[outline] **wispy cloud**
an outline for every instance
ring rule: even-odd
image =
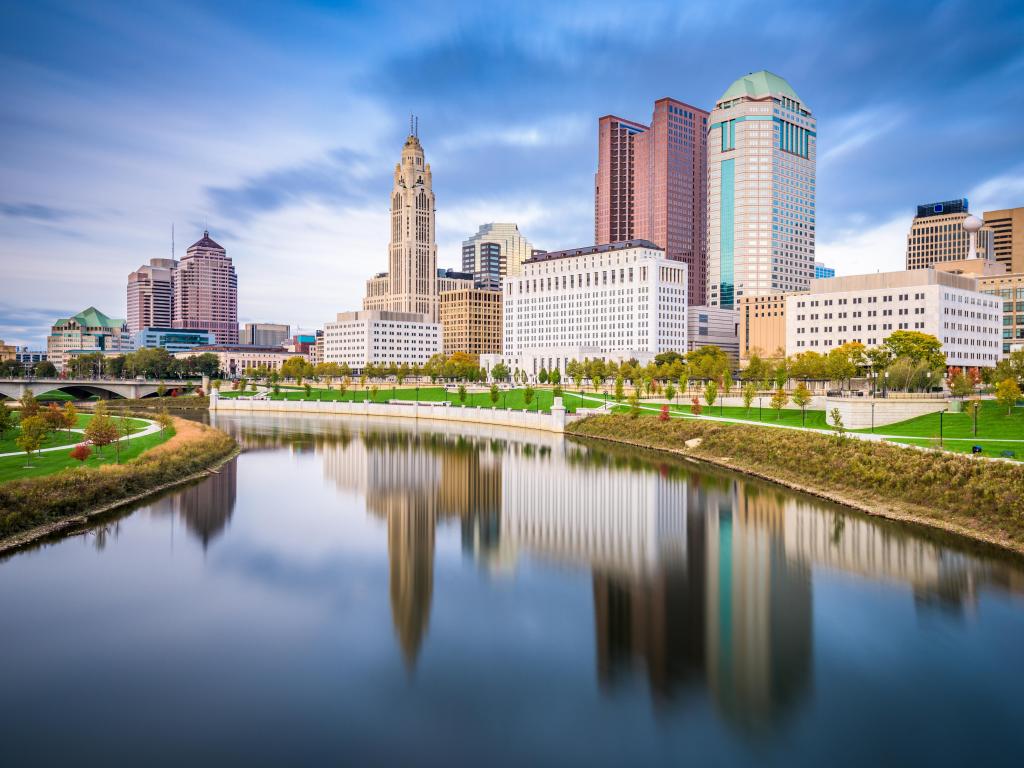
[[[60,222],[72,217],[72,213],[66,210],[36,203],[26,203],[0,203],[0,215],[11,218],[24,219],[43,222]]]

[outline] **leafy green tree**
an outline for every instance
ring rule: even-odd
[[[687,352],[686,361],[692,375],[696,378],[720,380],[729,368],[730,364],[727,352],[714,345],[709,345]]]
[[[533,387],[528,385],[524,388],[523,393],[523,399],[527,409],[534,400],[535,391]]]
[[[616,376],[614,384],[614,398],[617,402],[621,402],[624,397],[624,380],[622,374]]]
[[[457,389],[457,394],[460,401],[464,405],[466,400],[467,390],[465,385],[460,383]]]
[[[492,407],[495,407],[499,399],[500,395],[499,388],[497,383],[492,383],[489,390],[489,396],[492,403]]]
[[[893,358],[906,357],[915,362],[924,362],[928,364],[929,369],[946,368],[946,356],[942,349],[942,343],[936,336],[918,331],[898,330],[887,336],[882,346],[888,350]]]
[[[503,362],[499,362],[492,368],[491,373],[492,378],[498,381],[506,381],[509,379],[510,373],[508,366]]]
[[[47,360],[39,361],[35,366],[34,371],[35,378],[53,378],[57,376],[57,370],[53,363]]]
[[[561,385],[556,383],[553,388],[552,391],[553,398],[561,398],[563,395],[563,391]]]
[[[549,383],[555,385],[559,385],[561,382],[561,374],[558,368],[554,368],[549,372],[548,377]]]
[[[709,408],[712,408],[717,399],[718,395],[718,384],[713,380],[707,382],[704,389],[704,393],[703,393],[705,402]]]
[[[77,409],[71,401],[64,404],[63,413],[64,428],[70,433],[77,423],[78,413]]]
[[[5,378],[20,378],[24,376],[25,370],[21,362],[15,359],[9,360],[0,360],[0,377]]]
[[[954,367],[950,372],[947,382],[951,393],[954,397],[963,398],[974,392],[974,387],[960,367]]]
[[[311,398],[312,387],[307,381],[304,385],[305,400]]]
[[[173,428],[173,420],[166,409],[164,409],[157,415],[156,419],[162,430],[165,433],[169,431]]]
[[[830,411],[830,417],[833,429],[835,430],[837,442],[841,442],[845,435],[845,429],[840,410],[837,406]]]
[[[0,402],[0,439],[3,439],[6,432],[11,430],[14,428],[15,424],[14,416],[12,410],[4,402]]]
[[[18,447],[26,453],[26,462],[30,461],[33,453],[39,450],[48,432],[48,425],[42,416],[37,415],[19,420],[19,433],[15,440]],[[30,466],[27,462],[25,466]]]
[[[727,368],[722,377],[723,394],[728,397],[734,385],[734,380],[730,370]]]
[[[1012,352],[1005,358],[997,363],[994,369],[985,369],[985,372],[988,376],[987,381],[990,383],[1002,381],[1009,378],[1014,379],[1021,388],[1024,389],[1024,349],[1019,349]]]
[[[775,391],[771,399],[771,407],[775,409],[777,413],[777,421],[781,416],[781,411],[788,402],[789,398],[784,388],[780,386]]]
[[[582,389],[582,385],[586,375],[586,371],[584,365],[575,360],[571,360],[567,365],[566,370],[567,373],[573,380],[577,389]]]
[[[118,429],[107,412],[105,403],[101,401],[96,406],[92,417],[86,426],[84,432],[86,438],[100,449],[118,440]]]
[[[749,358],[747,366],[742,372],[744,380],[758,382],[763,380],[771,375],[771,367],[757,352],[752,352]]]
[[[994,392],[997,403],[1001,406],[1006,408],[1008,415],[1012,413],[1012,409],[1020,399],[1022,394],[1021,388],[1013,378],[1007,378],[997,384]]]
[[[56,432],[64,428],[64,414],[62,409],[55,403],[50,403],[47,408],[42,411],[40,415],[43,417],[50,431]]]
[[[674,400],[676,393],[676,389],[674,385],[670,381],[665,387],[665,397],[670,401]]]
[[[802,416],[802,424],[806,425],[806,407],[812,399],[812,395],[805,382],[801,381],[794,391],[792,397],[794,404],[801,408]]]
[[[539,383],[544,384],[548,383],[548,373],[546,369],[542,366],[539,371],[537,378]]]
[[[757,394],[757,389],[755,384],[751,381],[746,383],[743,387],[742,392],[742,397],[746,414],[748,413],[753,400]]]
[[[280,371],[283,378],[292,378],[298,380],[314,374],[314,370],[305,357],[296,355],[285,360],[281,367]]]
[[[629,399],[629,417],[632,419],[637,419],[640,413],[639,397],[635,390]]]

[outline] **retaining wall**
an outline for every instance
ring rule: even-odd
[[[872,427],[872,404],[874,408],[873,424],[875,428],[948,409],[948,402],[943,399],[913,399],[909,398],[891,399],[876,399],[875,398],[826,398],[824,405],[827,419],[831,425],[831,411],[835,408],[839,409],[844,425],[847,429],[865,429]]]
[[[472,423],[531,429],[563,434],[567,423],[583,417],[587,414],[570,414],[556,404],[549,413],[459,406],[443,403],[429,403],[410,401],[394,401],[386,403],[361,402],[264,400],[233,398],[220,399],[215,391],[210,397],[210,410],[220,412],[286,413],[293,414],[329,414],[419,419],[452,422]]]

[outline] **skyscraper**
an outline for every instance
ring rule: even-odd
[[[391,231],[389,247],[389,271],[369,279],[363,309],[425,314],[430,322],[438,322],[437,259],[435,236],[435,202],[430,165],[425,163],[424,151],[414,129],[404,143],[400,162],[395,165],[393,187],[391,195]]]
[[[763,70],[737,79],[721,96],[709,118],[707,135],[708,173],[708,305],[733,308],[738,297],[807,289],[814,275],[815,215],[816,119],[785,79]]]
[[[463,241],[462,254],[462,270],[473,274],[475,287],[496,290],[501,290],[502,278],[508,275],[519,275],[522,270],[522,263],[532,256],[533,248],[529,241],[520,233],[515,223],[488,223],[481,226],[476,234]]]
[[[906,266],[907,270],[928,268],[937,263],[962,260],[969,258],[993,258],[992,239],[992,229],[982,228],[978,233],[978,252],[969,255],[969,234],[963,227],[964,220],[970,215],[968,199],[960,199],[918,205],[907,239]]]
[[[707,112],[671,98],[664,98],[655,102],[650,126],[609,115],[599,119],[598,169],[595,178],[595,238],[597,245],[643,238],[664,249],[669,259],[685,261],[688,266],[689,296],[702,297],[706,294],[706,138]]]
[[[134,334],[146,327],[170,327],[173,319],[173,278],[178,262],[173,259],[156,258],[129,274],[127,285],[127,322],[130,332]]]
[[[986,227],[992,229],[993,251],[994,259],[1006,265],[1007,270],[1012,273],[1024,273],[1024,206],[1011,209],[985,211],[983,217]]]
[[[233,265],[224,248],[209,237],[208,231],[204,231],[203,237],[187,249],[186,254],[179,264],[174,277],[173,327],[184,329],[203,329],[214,332],[218,344],[238,344],[239,338],[237,307],[237,278]]]

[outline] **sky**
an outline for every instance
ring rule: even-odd
[[[53,322],[90,306],[123,318],[127,274],[153,258],[170,256],[172,223],[178,256],[207,229],[232,257],[239,277],[239,321],[285,322],[308,330],[360,305],[366,277],[386,269],[390,178],[414,112],[435,183],[439,267],[459,267],[462,240],[488,221],[514,221],[535,247],[553,250],[592,243],[597,119],[607,113],[647,122],[655,100],[667,95],[709,110],[732,80],[764,68],[786,77],[818,121],[817,259],[846,274],[903,268],[906,235],[916,204],[968,196],[972,211],[1024,205],[1024,3],[1017,2],[827,2],[467,2],[203,2],[0,1],[0,340],[41,347]]]

